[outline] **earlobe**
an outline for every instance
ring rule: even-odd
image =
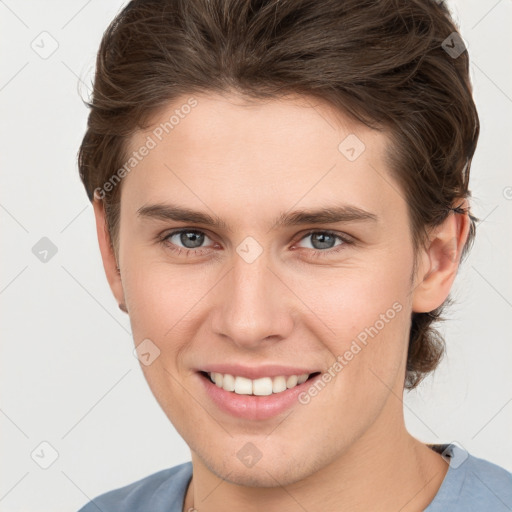
[[[413,293],[412,312],[431,312],[442,304],[448,296],[456,276],[459,265],[462,250],[469,234],[470,220],[467,211],[462,213],[451,211],[443,223],[432,230],[430,234],[427,246],[421,250]],[[467,200],[460,206],[467,208]]]
[[[94,213],[95,215],[97,236],[104,269],[111,290],[121,310],[127,312],[125,302],[121,278],[116,257],[112,248],[110,236],[107,225],[104,207],[102,200],[95,198],[93,202]]]

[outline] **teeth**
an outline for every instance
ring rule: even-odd
[[[227,374],[223,374],[215,372],[208,373],[211,381],[224,390],[233,392],[237,394],[263,396],[281,392],[294,387],[305,382],[308,378],[309,374],[294,375],[288,376],[278,376],[273,378],[265,377],[253,380],[244,377]]]
[[[298,376],[296,375],[292,375],[288,377],[286,382],[287,388],[292,388],[296,386],[298,382]]]
[[[275,377],[272,381],[272,392],[275,393],[281,392],[287,389],[286,382],[286,378],[283,376],[277,376],[279,377]]]
[[[238,394],[252,394],[252,381],[249,379],[242,377],[237,376],[235,379],[235,387],[234,392]]]
[[[301,384],[307,380],[308,376],[308,374],[303,374],[299,376],[298,375],[297,384]]]
[[[224,375],[223,376],[223,383],[222,387],[227,391],[235,391],[235,379],[232,375],[226,374]]]
[[[215,383],[218,387],[222,387],[223,385],[223,375],[219,373],[215,373],[214,377],[214,381]]]
[[[252,381],[253,394],[260,396],[269,395],[273,393],[273,380],[269,377],[265,377]]]

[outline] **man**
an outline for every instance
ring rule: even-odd
[[[99,52],[89,124],[79,154],[80,173],[96,215],[98,238],[106,275],[117,302],[129,315],[140,364],[156,400],[190,448],[192,460],[95,499],[81,511],[280,510],[334,511],[509,510],[512,506],[512,475],[499,467],[470,455],[455,445],[428,445],[412,437],[404,426],[402,396],[437,366],[443,352],[443,341],[432,327],[446,302],[460,262],[475,236],[475,219],[470,212],[469,172],[479,133],[478,117],[471,95],[467,53],[445,7],[434,1],[203,0],[131,1],[106,30]]]

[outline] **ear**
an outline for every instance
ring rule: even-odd
[[[462,203],[457,205],[466,210],[463,214],[451,211],[443,223],[429,232],[429,240],[426,247],[420,250],[418,257],[418,269],[415,276],[412,307],[412,312],[431,312],[442,304],[448,296],[457,273],[460,261],[462,250],[467,239],[470,227],[470,221],[468,213],[468,202],[464,199]]]
[[[112,292],[121,310],[126,311],[124,295],[121,277],[115,255],[111,245],[110,236],[108,230],[103,202],[95,196],[93,201],[93,205],[96,222],[96,227],[98,240],[105,273]]]

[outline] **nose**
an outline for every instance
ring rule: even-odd
[[[215,334],[229,339],[232,343],[241,348],[248,349],[261,350],[263,344],[274,343],[289,336],[294,326],[294,319],[292,313],[295,309],[293,305],[293,295],[270,266],[265,251],[254,261],[249,263],[236,253],[233,258],[233,267],[219,284],[216,307],[211,311],[213,316],[211,325]]]

